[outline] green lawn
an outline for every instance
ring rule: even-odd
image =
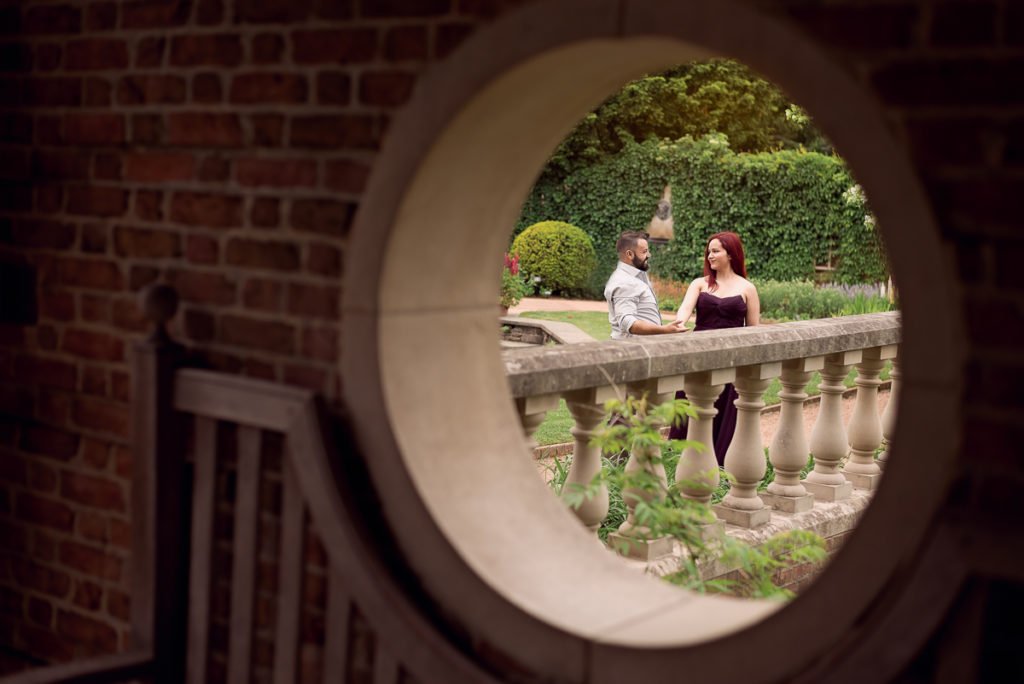
[[[567,322],[575,325],[596,339],[609,339],[611,330],[606,313],[597,311],[535,311],[520,313],[521,317]],[[550,412],[535,434],[535,438],[540,445],[548,445],[572,441],[569,430],[573,425],[573,421],[562,399],[559,408]],[[773,405],[781,402],[777,394],[781,389],[781,384],[776,377],[765,392],[764,399],[766,405]],[[809,395],[819,394],[820,375],[815,373],[806,390]],[[844,383],[847,387],[853,387],[856,370],[852,368]],[[879,376],[884,380],[889,379],[889,371],[892,367],[890,362]]]

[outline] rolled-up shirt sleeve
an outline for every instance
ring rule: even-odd
[[[638,320],[639,292],[630,292],[631,288],[624,286],[618,286],[613,289],[609,298],[609,320],[614,330],[628,333],[633,324]]]
[[[608,307],[613,340],[635,336],[629,330],[640,319],[661,326],[661,318],[656,295],[648,283],[646,275],[635,268],[621,262],[610,277],[604,292]]]

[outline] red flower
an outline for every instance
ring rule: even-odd
[[[504,256],[504,266],[509,270],[512,275],[518,275],[519,269],[518,263],[519,259],[519,255],[510,256],[507,252]]]

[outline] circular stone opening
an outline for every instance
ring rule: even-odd
[[[599,665],[631,675],[671,667],[767,682],[823,656],[913,561],[948,476],[957,435],[951,434],[959,350],[954,347],[957,311],[928,306],[936,297],[953,302],[950,279],[943,276],[938,236],[914,174],[868,96],[800,35],[741,6],[716,1],[673,8],[644,3],[552,3],[513,13],[473,35],[452,58],[421,79],[416,97],[393,126],[366,193],[353,233],[345,275],[343,360],[347,404],[386,517],[410,571],[455,628],[535,674],[553,678],[579,678]],[[593,106],[632,77],[717,54],[740,59],[780,85],[816,119],[862,182],[885,234],[903,305],[904,382],[893,458],[874,501],[846,548],[804,596],[780,610],[778,604],[694,595],[632,573],[593,540],[539,479],[524,451],[517,415],[506,388],[495,328],[497,269],[512,224],[537,171],[565,133]],[[801,634],[799,654],[777,642],[781,634]],[[726,657],[740,647],[746,658]]]

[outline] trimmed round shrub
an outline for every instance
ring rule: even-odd
[[[519,255],[520,268],[533,277],[539,276],[541,288],[560,292],[584,288],[596,264],[595,251],[590,237],[581,229],[571,224],[558,221],[545,221],[528,226],[513,241],[510,252]]]

